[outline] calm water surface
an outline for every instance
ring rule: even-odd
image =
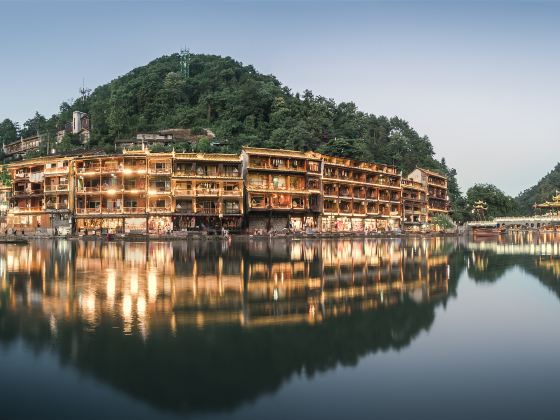
[[[26,245],[0,245],[0,418],[77,419],[135,418],[278,419],[401,418],[405,419],[494,418],[558,418],[560,385],[560,266],[560,238],[525,235],[495,242],[465,242],[454,239],[374,240],[252,240],[130,243],[59,241],[37,241]]]

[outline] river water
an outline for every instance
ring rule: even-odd
[[[290,419],[391,418],[395,419],[506,418],[558,418],[560,381],[560,241],[559,237],[521,235],[488,242],[472,242],[455,239],[335,240],[246,239],[169,242],[34,241],[27,245],[0,245],[0,419],[107,419],[118,418]]]

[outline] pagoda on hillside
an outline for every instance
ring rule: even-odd
[[[484,201],[480,200],[474,203],[472,212],[475,216],[477,220],[484,220],[488,209],[488,205]]]
[[[547,214],[559,215],[560,213],[560,194],[557,189],[556,194],[552,197],[552,201],[545,201],[544,203],[536,204],[533,207],[536,209],[541,209],[545,210]]]

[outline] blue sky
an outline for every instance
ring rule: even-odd
[[[60,102],[76,96],[84,77],[87,86],[93,88],[159,56],[175,52],[186,44],[193,52],[226,55],[256,67],[261,72],[274,74],[295,92],[310,88],[314,93],[343,101],[354,101],[361,110],[371,113],[402,117],[421,133],[430,136],[438,155],[458,170],[463,191],[476,182],[491,182],[513,195],[533,184],[559,161],[560,39],[560,2],[455,1],[359,1],[208,1],[204,2],[88,1],[0,1],[0,119],[9,118],[22,122],[36,111],[48,115],[56,112]]]

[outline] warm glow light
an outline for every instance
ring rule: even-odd
[[[149,302],[154,303],[157,295],[157,280],[156,273],[152,271],[148,275],[148,296]]]
[[[125,295],[123,298],[122,308],[122,312],[125,323],[130,322],[132,313],[132,300],[130,295]]]
[[[146,301],[144,296],[139,296],[137,300],[137,312],[139,317],[142,318],[145,316],[146,308]]]
[[[114,302],[116,286],[116,274],[114,270],[109,270],[107,273],[107,282],[106,289],[108,305],[112,306]]]
[[[132,295],[136,295],[138,292],[138,278],[136,274],[134,272],[132,275],[131,273],[130,284],[130,290]]]

